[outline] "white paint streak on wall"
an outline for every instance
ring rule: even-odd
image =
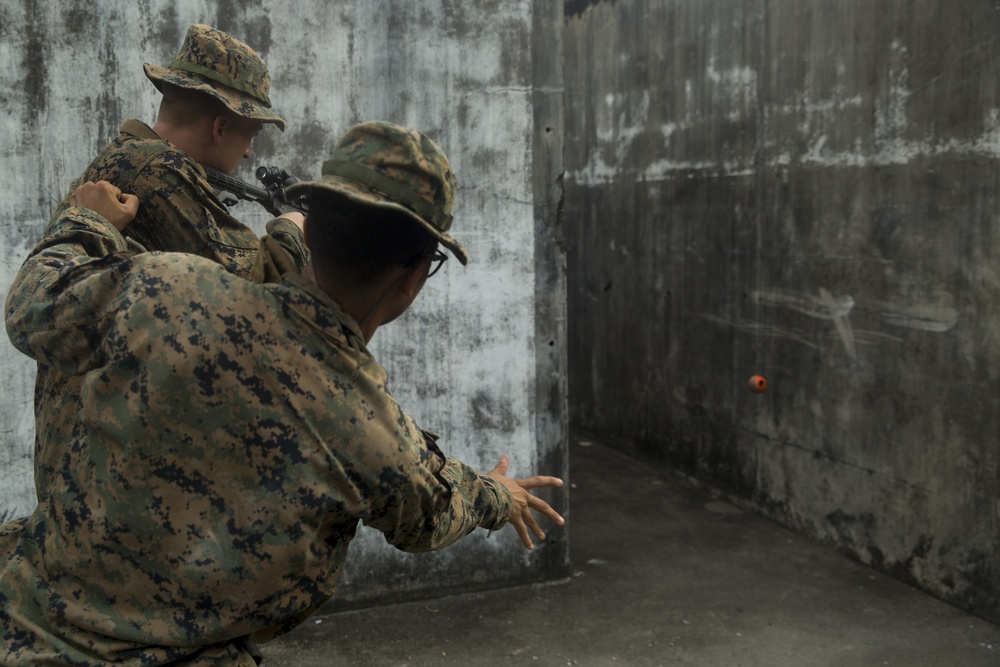
[[[826,288],[819,288],[818,295],[804,294],[782,291],[755,291],[752,296],[756,302],[763,306],[787,308],[812,318],[830,320],[834,325],[838,337],[850,359],[856,359],[856,347],[854,334],[851,328],[848,318],[854,306],[854,299],[849,296],[834,297]]]
[[[580,183],[599,183],[612,181],[621,174],[635,140],[648,141],[648,134],[651,99],[649,91],[644,89],[638,99],[618,94],[605,95],[604,105],[596,105],[596,136],[601,148],[592,153],[589,164],[582,169],[567,174],[570,180]],[[748,66],[718,69],[714,56],[707,66],[705,75],[708,82],[713,103],[724,109],[729,121],[736,121],[751,114],[757,103],[758,74]],[[674,134],[695,128],[704,119],[696,109],[692,81],[685,81],[684,119],[659,125],[664,154],[670,152],[671,140]],[[639,179],[652,181],[662,180],[675,171],[719,169],[719,162],[696,162],[665,158],[647,166]],[[751,172],[750,167],[734,161],[725,163],[722,171],[728,175]]]
[[[822,319],[845,319],[854,310],[873,314],[890,325],[932,332],[948,332],[959,322],[959,312],[951,305],[952,297],[945,293],[939,293],[926,302],[917,304],[896,304],[874,301],[867,301],[856,304],[852,296],[833,297],[828,290],[821,288],[819,296],[782,291],[758,291],[753,293],[753,298],[763,306],[784,307],[811,317]]]
[[[819,345],[791,330],[778,327],[755,320],[745,319],[729,319],[710,314],[701,314],[702,318],[715,323],[727,326],[739,331],[762,337],[775,338],[784,338],[789,339],[814,349],[818,349]]]
[[[764,306],[787,308],[813,318],[822,319],[845,318],[849,315],[855,304],[854,299],[850,296],[834,297],[824,288],[820,288],[820,296],[779,290],[772,291],[758,290],[751,294],[754,301]]]
[[[645,129],[648,123],[650,99],[649,91],[643,91],[637,100],[619,95],[606,95],[604,107],[598,106],[595,112],[598,120],[597,140],[602,144],[601,156],[596,156],[591,166],[595,177],[599,179],[609,179],[620,170],[616,165],[620,165],[632,144]]]
[[[876,142],[890,142],[901,138],[906,128],[906,101],[910,94],[908,89],[909,73],[905,63],[907,49],[897,40],[891,44],[889,83],[881,92],[881,103],[876,106],[874,131]]]
[[[707,80],[713,84],[709,90],[715,103],[725,110],[725,115],[729,120],[734,121],[744,118],[751,114],[757,103],[758,75],[753,69],[747,66],[738,66],[721,70],[716,68],[716,59],[713,55],[709,62],[706,73]]]
[[[856,359],[856,349],[854,336],[848,318],[850,308],[844,309],[826,288],[820,288],[819,291],[820,302],[826,307],[832,321],[850,359]],[[843,297],[843,299],[849,299],[853,305],[853,300],[849,297]]]
[[[723,160],[687,159],[672,149],[672,138],[713,122],[713,116],[722,117],[732,123],[754,119],[757,110],[758,73],[746,65],[719,70],[715,56],[711,58],[702,81],[684,81],[683,105],[675,120],[660,125],[664,157],[648,163],[637,170],[619,159],[629,153],[632,140],[648,140],[649,92],[645,91],[639,103],[625,95],[606,95],[603,113],[596,116],[598,149],[592,152],[587,166],[567,172],[567,180],[583,185],[606,183],[621,178],[656,182],[697,171],[723,177],[748,177],[758,172],[796,164],[812,167],[862,167],[904,165],[914,160],[941,156],[1000,158],[1000,110],[992,108],[984,110],[984,132],[975,137],[942,139],[914,139],[907,136],[907,104],[914,92],[909,88],[910,76],[906,61],[909,50],[898,40],[892,44],[887,85],[876,92],[873,105],[871,142],[864,143],[858,136],[849,149],[832,150],[828,128],[843,121],[844,113],[863,114],[866,98],[858,94],[850,96],[834,93],[826,99],[814,99],[804,95],[793,101],[765,103],[762,109],[764,125],[771,126],[793,123],[804,140],[805,152],[795,155],[766,137],[761,138],[764,158],[761,163],[752,162],[757,156]],[[713,101],[712,117],[699,112],[695,89]],[[607,152],[604,146],[613,141],[613,150]]]
[[[828,139],[822,135],[814,139],[806,152],[796,157],[785,151],[774,151],[774,146],[768,145],[768,156],[762,167],[767,170],[799,163],[806,166],[847,168],[904,165],[916,159],[942,156],[1000,158],[1000,116],[997,109],[990,109],[986,112],[990,118],[987,125],[990,129],[976,137],[968,139],[952,139],[937,142],[892,138],[879,142],[875,150],[865,150],[858,140],[853,150],[836,152],[825,150]],[[707,160],[662,159],[651,163],[635,176],[640,180],[649,181],[670,180],[678,173],[703,172],[725,177],[742,177],[754,175],[761,167],[738,160],[713,161]],[[604,162],[595,152],[586,168],[567,172],[567,178],[581,185],[590,185],[610,182],[625,177],[621,168]],[[679,128],[675,125],[664,125],[674,133]]]
[[[809,338],[806,333],[747,318],[726,318],[711,314],[699,314],[703,319],[748,334],[764,338],[778,338],[787,339],[813,349],[823,349],[827,336]],[[902,343],[903,339],[888,333],[880,331],[852,329],[852,336],[855,346],[870,346],[881,342]],[[828,337],[836,343],[843,343],[840,335],[835,329],[830,332]]]
[[[827,288],[819,288],[817,295],[783,290],[760,290],[752,292],[752,299],[761,306],[773,308],[784,308],[811,318],[832,321],[836,336],[851,359],[856,358],[858,343],[869,344],[877,339],[900,342],[902,338],[880,331],[857,331],[852,328],[848,317],[855,311],[871,315],[892,326],[934,333],[945,333],[954,328],[960,319],[958,310],[952,306],[953,300],[950,294],[939,291],[923,302],[914,304],[903,304],[874,301],[857,302],[850,295],[834,296]],[[712,315],[702,315],[705,319],[730,326],[738,330],[760,336],[789,338],[814,348],[818,346],[795,332],[758,321],[744,320],[731,320]]]
[[[942,333],[949,331],[956,326],[959,320],[959,311],[950,305],[932,304],[903,305],[872,302],[865,304],[865,308],[872,310],[885,322],[894,326],[931,332]]]

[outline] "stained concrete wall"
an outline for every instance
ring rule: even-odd
[[[539,50],[559,49],[563,11],[559,3],[488,0],[407,2],[400,0],[305,0],[291,4],[265,2],[108,0],[95,3],[4,0],[0,5],[0,149],[7,176],[0,212],[8,227],[0,234],[0,284],[3,294],[66,187],[128,117],[153,121],[159,96],[142,73],[142,62],[165,64],[174,58],[188,25],[208,22],[245,40],[264,54],[272,72],[272,101],[290,123],[285,134],[267,128],[255,144],[255,157],[239,174],[250,181],[258,164],[282,164],[301,177],[316,176],[338,137],[355,122],[380,118],[423,130],[445,148],[460,179],[454,234],[471,253],[468,269],[452,261],[429,284],[407,317],[378,332],[372,347],[391,375],[393,392],[424,427],[442,433],[444,450],[484,471],[492,468],[501,453],[512,455],[512,474],[523,475],[539,469],[566,474],[565,273],[557,222],[562,131],[559,59],[536,57]],[[487,538],[484,530],[443,553],[409,557],[388,548],[376,533],[361,531],[336,599],[345,604],[563,577],[569,564],[566,531],[552,530],[548,543],[528,554],[510,529]],[[3,339],[0,350],[4,381],[0,391],[0,518],[30,513],[35,503],[31,479],[33,366]],[[261,232],[267,214],[244,202],[233,211]],[[549,497],[564,508],[564,497]]]
[[[1000,186],[1000,4],[984,0],[578,0],[565,3],[566,180],[569,281],[571,413],[577,423],[642,454],[708,480],[785,524],[847,550],[863,561],[994,620],[1000,619],[1000,552],[996,548],[1000,518]],[[765,375],[771,387],[760,396],[747,391],[747,379],[756,372]]]

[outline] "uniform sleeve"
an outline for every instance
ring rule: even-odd
[[[455,459],[447,458],[446,463],[438,475],[450,485],[452,496],[452,508],[456,505],[466,508],[471,508],[478,521],[477,526],[491,530],[497,530],[507,522],[514,502],[509,491],[496,481],[478,473],[467,465]],[[446,520],[442,521],[442,534],[450,535],[457,532],[447,524],[454,512],[449,512]]]
[[[81,373],[100,365],[100,342],[106,333],[114,314],[122,306],[123,286],[131,269],[127,242],[117,230],[102,217],[82,207],[70,207],[51,227],[45,238],[34,248],[16,276],[6,300],[6,325],[9,338],[16,348],[33,359],[68,373]]]
[[[125,234],[151,250],[197,254],[222,265],[229,272],[244,278],[249,277],[258,258],[259,239],[251,229],[231,215],[215,194],[197,166],[184,153],[166,152],[156,156],[136,172],[132,183],[120,185],[123,190],[137,195],[140,200],[140,210],[136,219],[126,230]]]
[[[366,524],[381,531],[389,543],[402,551],[423,552],[442,548],[469,534],[478,527],[494,530],[503,526],[509,518],[513,502],[507,489],[478,473],[462,462],[445,456],[429,434],[421,431],[410,417],[389,397],[391,408],[368,424],[375,429],[374,422],[382,421],[391,432],[386,432],[359,457],[360,470],[355,470],[355,480],[361,484],[361,496],[370,499],[366,514],[363,518]]]
[[[140,169],[131,188],[122,188],[141,197],[140,215],[125,231],[147,249],[197,254],[220,264],[235,275],[260,282],[260,275],[271,275],[262,265],[269,261],[267,249],[250,228],[229,213],[228,208],[219,200],[198,167],[182,154],[170,152],[160,155]],[[301,229],[290,221],[279,217],[267,222],[267,231],[289,256],[298,271],[305,267],[309,256]],[[280,276],[264,282],[278,282]]]
[[[287,219],[279,217],[268,222],[266,228],[269,237],[275,240],[288,254],[295,264],[296,270],[300,272],[305,268],[310,256],[304,240],[304,234],[299,226]]]

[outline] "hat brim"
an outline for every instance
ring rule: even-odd
[[[199,74],[176,69],[167,68],[147,63],[143,67],[146,75],[162,93],[161,83],[167,83],[182,88],[203,92],[222,102],[232,112],[242,117],[275,124],[281,131],[285,131],[286,123],[282,117],[252,97],[217,83]]]
[[[346,198],[357,203],[382,209],[397,211],[406,215],[418,223],[452,253],[463,266],[468,264],[468,253],[455,239],[445,232],[441,231],[425,220],[411,209],[394,201],[386,195],[367,186],[343,179],[336,176],[327,176],[317,181],[299,182],[286,189],[286,196],[290,198],[319,192],[332,193]]]

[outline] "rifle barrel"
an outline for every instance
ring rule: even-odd
[[[242,199],[262,203],[270,203],[272,194],[265,189],[254,186],[236,177],[229,175],[210,167],[204,167],[209,184],[216,188],[230,193]]]

